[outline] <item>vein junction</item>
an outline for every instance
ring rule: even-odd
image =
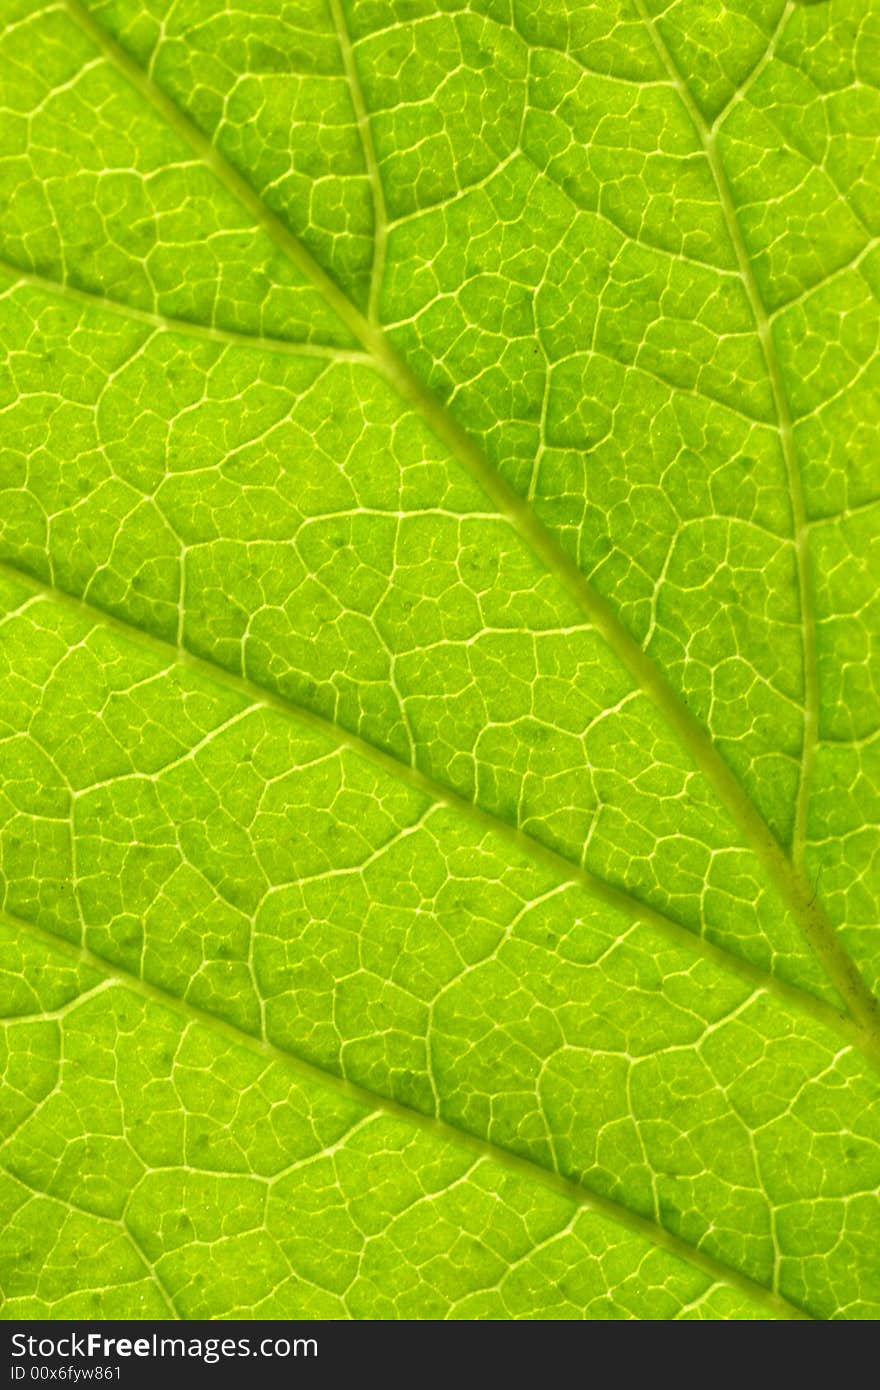
[[[156,54],[144,69],[77,0],[60,2],[99,53],[82,71],[107,78],[105,58],[141,99],[132,120],[160,120],[162,159],[142,179],[151,196],[181,172],[189,209],[223,204],[193,296],[138,282],[132,307],[60,282],[4,264],[3,311],[24,334],[22,393],[40,406],[27,359],[61,352],[69,399],[50,424],[75,472],[91,449],[101,481],[65,510],[35,467],[25,490],[46,527],[33,559],[30,530],[3,573],[14,594],[2,629],[34,692],[8,720],[12,796],[31,806],[36,765],[42,830],[74,891],[51,914],[30,894],[28,873],[9,876],[7,927],[45,942],[78,935],[68,959],[102,975],[82,1009],[115,981],[201,1025],[347,1100],[462,1150],[465,1183],[490,1162],[597,1212],[787,1317],[800,1313],[778,1297],[817,1258],[830,1288],[873,1181],[865,1093],[850,1049],[880,1062],[876,1004],[813,892],[806,812],[817,770],[818,677],[808,515],[795,438],[813,410],[807,389],[783,372],[785,333],[815,306],[800,284],[775,288],[750,260],[718,130],[737,110],[734,96],[705,117],[656,21],[638,4],[654,56],[644,85],[590,71],[582,57],[520,38],[493,55],[509,89],[494,98],[514,124],[506,149],[492,146],[493,108],[469,173],[415,217],[406,176],[384,184],[375,141],[394,145],[393,113],[380,112],[340,0],[329,1],[362,164],[353,235],[328,239],[314,254],[271,207],[279,187],[245,175],[172,96]],[[708,499],[678,516],[658,564],[635,545],[599,559],[587,544],[606,469],[641,498],[640,459],[607,460],[628,410],[650,449],[661,418],[693,449],[751,458],[734,494],[781,474],[785,501],[775,509]],[[680,239],[646,207],[636,229],[614,189],[633,167],[624,148],[609,179],[592,109],[638,133],[641,86],[662,113],[647,153],[678,159],[697,227]],[[795,1260],[802,1206],[840,1165],[848,1175],[846,1212],[825,1251]],[[541,391],[498,441],[491,404],[501,340],[509,381],[541,378]],[[546,239],[603,282],[593,320],[581,299],[533,256]],[[528,228],[542,194],[532,256],[469,235],[481,198],[496,225]],[[733,611],[754,625],[724,699],[737,633],[712,665],[704,634]],[[871,236],[814,279],[845,298],[871,263]],[[711,590],[750,571],[768,574],[762,614],[741,590],[712,608]],[[177,1294],[124,1209],[122,1225],[173,1313]],[[758,91],[794,10],[787,5],[742,88]],[[468,244],[474,283],[450,292],[447,243]],[[608,1173],[644,1178],[638,1214],[609,1194]],[[693,628],[676,643],[669,596],[678,584],[693,604]],[[656,293],[668,341],[648,321],[628,337],[631,316]],[[590,99],[538,109],[560,74]],[[582,518],[572,521],[571,468],[589,458]],[[36,1194],[46,1185],[12,1137],[12,1168]],[[757,727],[770,711],[780,738],[767,764]],[[785,901],[833,987],[799,944],[775,896]],[[486,290],[486,321],[467,323],[468,293]],[[778,1156],[809,1151],[810,1174],[790,1174]],[[683,322],[704,340],[693,356],[676,350]],[[648,460],[663,490],[681,460]],[[742,727],[728,695],[748,670]],[[583,164],[595,160],[603,196],[594,199]],[[530,86],[535,109],[516,111],[518,83]],[[204,315],[195,305],[203,279],[216,293]],[[232,766],[236,805],[217,806]],[[265,265],[273,285],[244,302]],[[431,317],[449,325],[435,354]],[[710,700],[701,703],[698,669],[709,671]],[[472,15],[450,20],[466,45]]]
[[[543,565],[558,581],[663,716],[763,864],[874,1053],[880,1052],[880,1015],[877,1004],[800,869],[789,858],[707,733],[618,617],[610,603],[589,583],[525,500],[510,487],[472,438],[411,370],[378,327],[367,319],[215,146],[89,14],[77,0],[63,0],[68,12],[108,59],[216,175],[341,320],[401,396],[466,469]],[[806,525],[785,400],[770,338],[767,318],[747,263],[714,144],[705,133],[706,147],[737,254],[740,273],[749,291],[770,376],[795,505],[796,542],[806,654],[807,716],[797,822],[801,835],[816,721],[816,675],[812,644],[806,553]],[[700,133],[705,135],[696,109],[677,78],[677,86]],[[669,68],[669,59],[652,23],[650,30]]]

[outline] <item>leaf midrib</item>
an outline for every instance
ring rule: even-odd
[[[30,921],[0,908],[0,921],[15,933],[24,928],[45,946],[137,994],[234,1043],[259,1055],[265,1062],[278,1064],[306,1083],[332,1090],[375,1114],[385,1114],[529,1180],[535,1181],[581,1208],[591,1210],[692,1265],[714,1281],[734,1287],[786,1320],[816,1320],[815,1316],[749,1276],[677,1236],[664,1227],[603,1194],[449,1122],[427,1114],[321,1068],[189,1002],[176,997],[124,969]]]
[[[716,794],[764,866],[846,1006],[880,1057],[880,1008],[798,866],[791,861],[704,728],[625,627],[606,599],[597,592],[528,505],[503,479],[480,448],[403,361],[379,329],[356,308],[345,293],[188,116],[84,8],[79,0],[60,0],[67,13],[127,81],[189,146],[251,215],[369,353],[384,376],[484,490],[547,570],[554,575],[659,711],[695,764],[713,785]],[[698,112],[641,0],[637,7],[682,97]],[[799,556],[806,555],[808,532],[803,518]],[[799,584],[803,607],[805,574],[799,557]],[[746,267],[755,293],[757,288],[749,263]],[[806,762],[801,768],[801,787],[805,785]],[[719,164],[714,153],[713,176]]]

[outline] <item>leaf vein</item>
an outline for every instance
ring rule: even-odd
[[[325,1070],[186,1001],[181,1001],[116,965],[112,966],[86,948],[77,946],[34,924],[0,909],[0,919],[15,931],[24,928],[47,946],[113,979],[116,983],[176,1014],[258,1054],[266,1062],[280,1065],[302,1080],[332,1090],[373,1112],[388,1115],[472,1154],[476,1163],[489,1162],[541,1184],[583,1209],[590,1209],[700,1269],[706,1275],[763,1302],[783,1319],[814,1320],[810,1313],[758,1282],[611,1198],[445,1120],[438,1119]]]
[[[708,733],[631,634],[608,601],[588,581],[523,498],[504,479],[477,444],[401,358],[382,332],[364,317],[339,286],[198,127],[84,8],[79,0],[62,0],[68,13],[117,70],[210,167],[224,186],[236,197],[366,349],[402,399],[414,409],[499,508],[542,564],[565,588],[612,651],[659,710],[764,865],[830,978],[871,1045],[880,1055],[880,1009],[798,865],[789,858]],[[794,452],[793,433],[775,351],[765,349],[772,332],[741,237],[725,175],[712,139],[704,135],[705,123],[648,15],[644,0],[636,0],[637,8],[693,120],[706,148],[733,237],[738,238],[744,285],[756,298],[754,310],[775,395],[795,517],[799,586],[805,639],[814,630],[812,593],[808,573],[808,537],[801,481]],[[814,640],[805,640],[806,719],[796,825],[802,839],[818,715],[817,667]]]
[[[853,1045],[863,1048],[865,1044],[860,1028],[845,1014],[826,1002],[714,944],[625,889],[600,878],[520,828],[504,820],[395,756],[329,719],[216,663],[156,636],[86,600],[38,580],[6,561],[0,561],[0,572],[32,589],[38,596],[71,609],[94,624],[102,623],[127,639],[140,641],[158,654],[167,667],[169,657],[206,678],[239,694],[252,710],[256,705],[270,708],[307,726],[424,795],[436,806],[446,806],[505,842],[528,858],[553,870],[566,882],[582,888],[594,898],[660,932],[748,983],[777,996],[835,1031]]]

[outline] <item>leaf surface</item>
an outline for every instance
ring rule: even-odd
[[[0,853],[4,1087],[0,1277],[6,1317],[873,1318],[880,1314],[880,1093],[876,467],[880,15],[875,4],[656,0],[290,1],[229,7],[209,0],[6,0],[0,44],[0,410]]]

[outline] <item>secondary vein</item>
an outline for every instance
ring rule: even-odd
[[[388,225],[386,205],[380,169],[373,140],[369,113],[364,98],[352,42],[339,0],[329,0],[330,11],[333,18],[349,89],[370,186],[373,209],[373,258],[371,272],[368,313],[371,322],[378,323],[379,300],[383,281]]]
[[[737,827],[757,854],[840,995],[880,1056],[880,1009],[799,867],[790,859],[703,727],[630,633],[607,600],[590,583],[521,496],[510,487],[479,446],[401,358],[378,326],[371,323],[205,134],[84,8],[79,0],[61,0],[68,13],[114,67],[206,164],[332,309],[369,354],[403,400],[411,406],[478,483],[549,572],[555,576],[652,702],[712,786]],[[799,556],[806,558],[806,530],[802,528]],[[642,0],[636,0],[645,23],[651,25]],[[800,563],[801,587],[810,590]],[[776,385],[781,388],[777,366]]]
[[[329,719],[280,694],[168,640],[163,639],[85,599],[37,579],[7,561],[0,561],[0,572],[28,589],[35,596],[62,605],[94,625],[100,624],[153,650],[164,664],[179,663],[205,679],[239,694],[251,708],[266,707],[294,720],[425,796],[434,806],[446,806],[530,859],[553,871],[561,881],[572,883],[614,910],[663,933],[668,939],[741,979],[744,983],[773,995],[837,1033],[845,1042],[871,1054],[863,1032],[847,1013],[714,944],[625,889],[602,879],[511,823],[507,822],[401,759]]]
[[[697,1268],[711,1280],[736,1288],[786,1320],[815,1320],[811,1314],[765,1286],[616,1201],[456,1125],[424,1113],[321,1068],[186,1001],[181,1000],[119,966],[110,964],[85,947],[74,945],[41,926],[1,909],[0,918],[15,933],[24,929],[48,947],[186,1019],[188,1023],[204,1026],[235,1044],[258,1054],[265,1061],[280,1065],[304,1082],[334,1091],[374,1113],[383,1113],[529,1180],[537,1182],[581,1208],[592,1210]]]
[[[649,14],[643,0],[637,0],[637,7],[658,54],[685,109],[705,153],[734,252],[741,281],[754,319],[773,401],[791,505],[801,621],[802,653],[804,672],[804,716],[802,754],[792,842],[792,860],[800,870],[806,834],[806,823],[818,735],[819,691],[815,628],[815,607],[810,573],[809,526],[791,415],[773,335],[771,317],[763,299],[739,223],[728,177],[716,143],[721,117],[711,126],[697,105],[654,19]],[[770,47],[775,46],[791,8],[789,4],[781,16]]]
[[[43,293],[93,309],[99,309],[142,325],[154,331],[181,335],[209,341],[215,344],[303,358],[314,358],[324,361],[352,361],[373,364],[368,353],[328,344],[304,343],[214,327],[137,308],[95,291],[84,290],[40,273],[29,270],[0,258],[0,273],[7,275],[14,283],[8,289],[24,284]],[[10,290],[0,290],[0,298],[6,297]]]

